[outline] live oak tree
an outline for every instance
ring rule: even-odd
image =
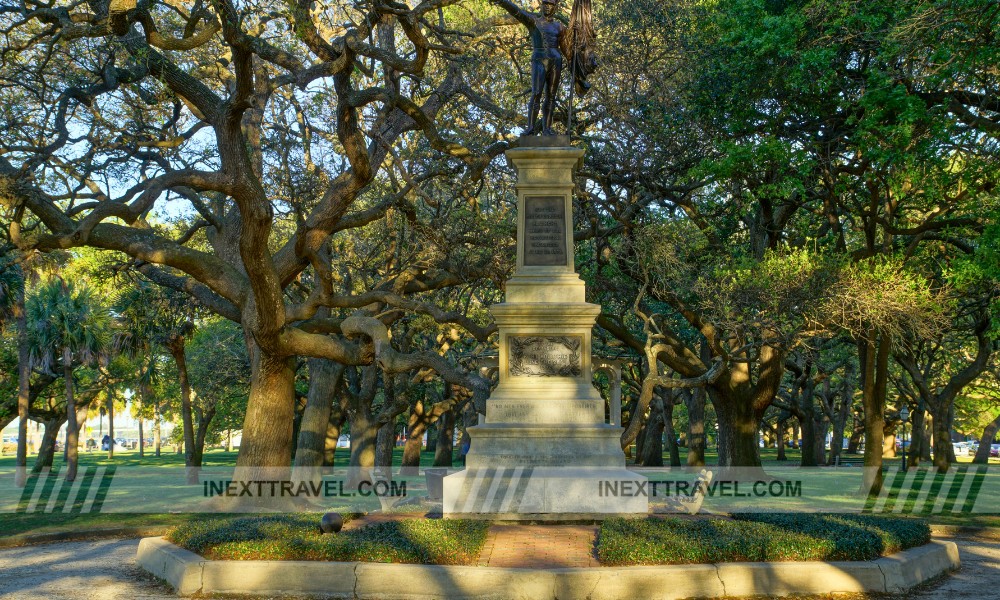
[[[192,296],[208,310],[239,325],[251,367],[241,464],[284,465],[292,456],[297,381],[301,403],[295,464],[327,463],[331,442],[354,406],[387,424],[398,409],[418,415],[429,404],[419,385],[441,386],[449,403],[472,389],[480,406],[488,387],[457,358],[489,346],[493,331],[483,307],[497,301],[511,268],[514,236],[510,171],[497,158],[522,124],[528,43],[520,26],[487,2],[477,0],[278,2],[96,0],[87,4],[26,2],[0,9],[6,35],[0,57],[0,192],[6,236],[25,250],[93,247],[117,251],[149,280]],[[821,345],[813,365],[840,365],[844,349],[826,350],[828,339],[851,339],[854,357],[814,387],[814,418],[841,414],[857,387],[860,404],[845,408],[865,430],[868,466],[880,465],[883,436],[899,407],[889,399],[909,378],[891,359],[904,341],[936,340],[956,316],[944,309],[963,257],[980,256],[996,213],[998,8],[985,0],[895,2],[842,0],[705,2],[628,0],[597,5],[603,60],[589,96],[578,100],[574,132],[587,147],[574,210],[578,260],[591,300],[604,306],[594,343],[636,361],[625,369],[625,386],[633,392],[628,435],[641,441],[643,381],[697,379],[722,364],[702,392],[687,394],[693,432],[707,397],[719,419],[722,464],[757,465],[757,428],[807,342]],[[386,415],[384,381],[396,382]],[[942,366],[927,381],[946,381]]]
[[[423,312],[445,322],[461,319],[406,296],[455,284],[461,279],[441,264],[410,265],[378,288],[359,292],[339,282],[330,270],[331,236],[381,218],[391,206],[407,203],[406,188],[377,198],[364,195],[400,143],[415,136],[452,159],[453,168],[480,171],[503,145],[478,155],[435,128],[435,117],[469,85],[450,55],[460,52],[464,37],[450,29],[442,11],[457,0],[430,0],[413,7],[393,2],[262,2],[250,7],[227,1],[141,4],[118,1],[53,7],[30,2],[4,10],[10,25],[3,53],[3,105],[24,109],[4,112],[5,138],[0,159],[6,203],[24,209],[11,231],[20,246],[48,250],[86,245],[126,253],[151,281],[191,294],[206,308],[242,325],[251,349],[252,374],[239,465],[288,465],[291,456],[296,356],[310,356],[355,365],[377,362],[390,375],[417,367],[433,368],[449,381],[485,393],[483,381],[433,353],[400,354],[387,345],[385,324],[373,317],[317,317],[320,308],[357,309],[378,302]],[[183,203],[195,215],[187,231],[175,236],[150,225],[147,215],[165,202]],[[271,151],[279,130],[296,141],[294,152]],[[293,284],[305,284],[305,298],[288,297]]]
[[[918,255],[933,241],[965,251],[981,230],[985,215],[981,205],[995,201],[996,145],[991,138],[984,144],[975,143],[991,131],[991,104],[982,104],[984,121],[963,116],[944,89],[956,85],[967,90],[971,81],[990,80],[988,59],[997,46],[984,36],[982,51],[959,45],[954,22],[968,23],[976,32],[996,17],[996,10],[973,12],[969,2],[941,7],[932,3],[846,2],[831,0],[791,3],[749,0],[718,5],[700,39],[704,40],[701,73],[695,81],[692,106],[720,142],[724,157],[711,163],[715,179],[737,184],[735,198],[753,197],[758,207],[745,222],[751,251],[785,243],[797,248],[812,244],[851,262],[855,294],[842,300],[855,302],[853,325],[844,323],[858,342],[859,374],[866,417],[866,466],[880,466],[890,350],[904,332],[891,325],[934,321],[933,295],[914,293],[886,325],[874,309],[879,286],[891,285],[897,291],[926,289],[930,277]],[[934,327],[924,327],[919,335],[933,335]],[[956,60],[938,60],[952,51]]]

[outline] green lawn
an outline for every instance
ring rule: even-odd
[[[113,513],[63,514],[25,513],[4,514],[0,520],[0,538],[24,534],[44,534],[81,531],[87,529],[135,528],[146,527],[169,527],[212,519],[218,519],[221,515],[209,514],[157,514],[137,513],[133,514]]]
[[[120,527],[170,526],[200,521],[209,518],[218,518],[218,515],[138,513],[113,513],[79,514],[43,513],[35,514],[5,513],[0,520],[0,537],[29,533],[49,533],[61,531]],[[158,458],[149,453],[140,458],[136,451],[119,451],[111,461],[104,452],[83,452],[80,456],[81,467],[116,465],[121,468],[141,467],[145,469],[161,467],[176,469],[183,466],[183,456],[174,452],[164,452]],[[1000,515],[943,513],[924,517],[931,523],[958,526],[1000,526]],[[761,449],[761,457],[766,469],[776,469],[780,467],[795,468],[799,461],[799,450],[786,450],[787,462],[777,462],[775,449]],[[237,453],[215,449],[205,452],[204,467],[227,467],[235,465]],[[822,469],[809,475],[845,481],[844,488],[857,485],[853,480],[859,472],[853,469]],[[1,456],[0,461],[0,472],[10,472],[14,466],[14,456]],[[345,465],[349,457],[348,449],[338,449],[337,454],[337,465]],[[421,456],[421,466],[432,466],[434,454],[425,452]],[[401,462],[402,448],[395,448],[394,462],[397,466]],[[717,454],[708,452],[705,459],[710,465],[717,461]],[[994,490],[989,483],[982,493],[1000,494],[1000,490]],[[54,467],[62,466],[62,454],[56,456]],[[686,465],[686,450],[681,448],[681,463]],[[665,457],[665,463],[669,465],[669,457]]]

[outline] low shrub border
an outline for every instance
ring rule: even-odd
[[[745,562],[812,561],[867,561],[930,542],[930,528],[926,523],[917,520],[860,515],[826,514],[740,514],[729,520],[722,519],[698,520],[672,518],[624,519],[616,518],[603,521],[598,538],[598,559],[605,566]]]
[[[597,554],[602,565],[609,566],[746,562],[815,561],[867,561],[928,543],[931,529],[924,521],[877,516],[836,514],[739,514],[730,519],[647,518],[642,520],[614,518],[603,521],[598,535]],[[168,533],[167,540],[211,560],[294,560],[458,565],[475,564],[486,540],[490,522],[475,520],[407,519],[377,523],[331,535],[318,534],[319,515],[305,514],[280,515],[260,515],[185,523]],[[344,514],[345,522],[353,516]]]
[[[409,519],[376,523],[330,535],[320,535],[318,529],[320,514],[260,516],[182,524],[170,532],[165,538],[181,547],[213,560],[279,560],[363,562],[458,565],[475,564],[486,540],[489,523],[484,521],[429,519]],[[353,516],[344,514],[345,523]]]

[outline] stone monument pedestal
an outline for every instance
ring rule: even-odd
[[[613,515],[646,515],[649,506],[646,496],[637,494],[646,478],[627,470],[620,444],[621,427],[605,424],[605,403],[592,384],[591,332],[601,307],[585,302],[585,283],[575,274],[572,217],[573,171],[584,151],[571,147],[520,147],[506,152],[518,171],[517,270],[507,283],[505,302],[491,308],[499,330],[499,384],[487,402],[485,422],[468,430],[472,440],[465,471],[444,478],[443,512],[445,517],[518,519],[565,519],[598,518]]]

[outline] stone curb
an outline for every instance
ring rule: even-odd
[[[0,548],[6,548],[55,542],[74,541],[108,538],[141,538],[164,535],[170,527],[166,526],[155,526],[153,527],[127,527],[84,529],[76,531],[65,531],[37,534],[23,534],[0,537]]]
[[[200,594],[276,594],[305,595],[364,600],[445,600],[449,599],[520,600],[569,599],[610,600],[640,598],[659,600],[737,596],[812,594],[851,592],[899,593],[961,566],[956,543],[937,541],[873,561],[824,562],[731,563],[657,566],[537,569],[343,562],[281,561],[210,561],[160,538],[144,538],[140,543],[136,562],[153,575],[167,581],[181,595]]]
[[[932,524],[930,527],[933,537],[971,537],[978,536],[992,538],[1000,538],[1000,527],[973,525],[975,526],[959,525],[942,525]]]

